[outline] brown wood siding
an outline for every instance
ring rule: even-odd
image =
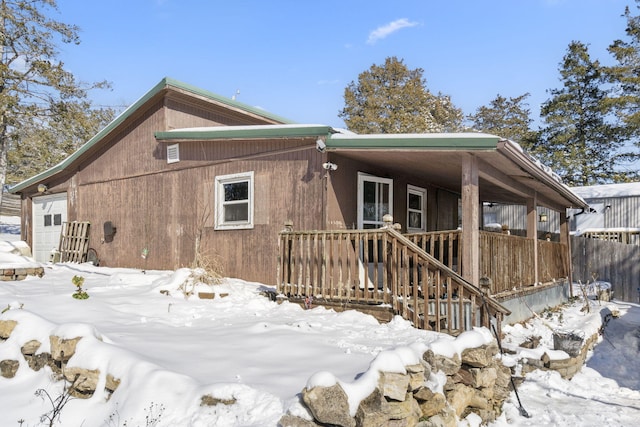
[[[223,266],[225,275],[264,282],[273,283],[275,279],[278,234],[288,219],[304,229],[320,228],[322,224],[322,187],[320,178],[322,158],[311,144],[309,148],[255,159],[231,161],[217,163],[199,162],[200,166],[194,165],[161,173],[129,177],[108,181],[80,184],[78,217],[96,224],[91,235],[90,245],[96,250],[103,265],[156,269],[177,268],[190,265],[194,257],[195,235],[204,212],[214,213],[213,186],[216,176],[253,171],[255,179],[254,228],[249,230],[214,230],[212,221],[208,220],[203,230],[202,253],[218,258]],[[111,221],[118,228],[113,243],[102,243],[102,228],[105,221]],[[301,145],[300,141],[276,141],[271,144],[272,151],[287,145]],[[254,151],[265,146],[264,141],[246,142],[245,147],[252,146]],[[143,247],[150,249],[146,262],[140,257]],[[209,154],[205,143],[205,156]]]
[[[167,118],[167,129],[224,125],[230,126],[237,125],[252,125],[267,124],[272,122],[258,117],[249,117],[229,109],[218,106],[212,107],[211,103],[197,102],[193,102],[183,97],[177,99],[172,97],[166,99],[165,105],[171,112]]]
[[[331,172],[329,199],[328,229],[355,229],[357,225],[357,180],[358,172],[368,173],[374,176],[393,179],[394,185],[393,192],[394,196],[393,209],[394,222],[401,224],[402,230],[406,232],[407,212],[407,185],[413,185],[427,189],[427,231],[456,229],[458,225],[458,195],[436,188],[418,177],[406,174],[401,171],[384,169],[372,164],[369,164],[338,155],[330,155],[329,160],[337,164],[339,169]]]

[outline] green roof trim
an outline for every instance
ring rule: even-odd
[[[434,133],[432,134],[381,134],[365,135],[335,134],[330,136],[326,141],[327,149],[413,149],[436,150],[495,150],[499,141],[504,139],[494,135],[479,133]]]
[[[179,81],[171,78],[165,77],[157,84],[140,98],[128,107],[110,123],[84,144],[80,148],[58,164],[43,172],[25,180],[9,188],[9,192],[15,193],[61,172],[83,154],[100,141],[129,117],[148,101],[167,87],[174,87],[230,106],[239,109],[276,121],[284,123],[295,123],[289,120],[273,114],[261,109],[253,107],[247,105]]]
[[[332,133],[333,129],[329,126],[323,125],[311,124],[309,125],[265,125],[243,126],[223,126],[202,128],[177,129],[169,131],[155,132],[156,139],[160,141],[185,140],[202,140],[229,139],[245,139],[278,138],[309,137],[326,136]]]

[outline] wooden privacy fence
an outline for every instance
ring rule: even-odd
[[[584,283],[596,280],[610,282],[616,299],[624,301],[640,303],[640,295],[638,290],[640,286],[640,246],[609,240],[601,240],[593,238],[586,238],[579,236],[571,236],[573,272],[573,281]]]
[[[376,230],[315,231],[282,231],[279,241],[278,291],[288,297],[302,298],[311,296],[316,299],[348,304],[389,305],[395,313],[412,322],[416,327],[441,331],[456,335],[475,326],[489,326],[490,317],[496,317],[498,326],[509,311],[416,244],[390,227]],[[449,253],[448,249],[438,254]]]

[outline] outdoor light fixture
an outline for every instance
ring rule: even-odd
[[[325,151],[326,147],[326,143],[320,138],[319,137],[316,141],[316,147],[317,151],[322,153]]]
[[[539,215],[539,222],[547,222],[548,220],[548,215],[545,213],[543,213]]]
[[[47,191],[48,189],[48,187],[44,184],[39,184],[37,188],[37,190],[39,193],[43,193]]]
[[[333,171],[337,170],[338,166],[337,164],[329,162],[325,162],[327,163],[323,163],[322,165],[324,169],[329,171]]]

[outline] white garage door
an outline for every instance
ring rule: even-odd
[[[33,199],[33,254],[36,261],[41,262],[45,262],[49,261],[52,249],[57,249],[59,244],[59,240],[63,222],[67,221],[67,196],[65,192],[59,194],[35,197]]]

